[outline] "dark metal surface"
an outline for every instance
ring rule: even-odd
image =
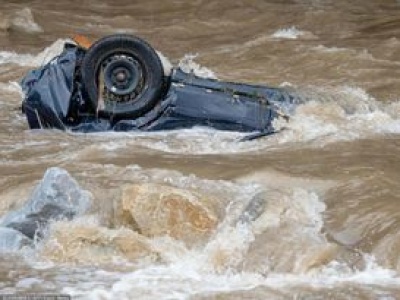
[[[244,132],[259,132],[261,136],[274,132],[272,125],[272,120],[280,115],[273,104],[279,102],[290,101],[290,95],[283,89],[252,85],[224,82],[196,77],[192,74],[185,73],[179,69],[173,70],[165,95],[153,109],[137,118],[131,119],[113,119],[113,117],[103,118],[98,114],[87,109],[86,100],[79,79],[79,62],[84,54],[78,48],[68,45],[63,53],[52,62],[35,71],[31,71],[21,82],[26,96],[23,105],[29,124],[31,128],[48,128],[69,129],[73,131],[90,132],[110,130],[123,131],[137,130],[148,131],[187,128],[195,126],[207,126],[222,130],[228,130]],[[127,74],[117,73],[119,66],[112,66],[106,83],[113,85],[112,79],[125,81]],[[130,82],[128,89],[135,85]],[[139,74],[132,73],[128,76],[135,76]]]

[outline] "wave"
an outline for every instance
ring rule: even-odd
[[[0,14],[1,19],[0,22],[0,31],[9,32],[13,31],[22,32],[30,34],[35,34],[44,32],[43,28],[35,21],[32,11],[28,6],[24,8],[16,11],[10,15]]]
[[[26,7],[22,9],[15,12],[15,13],[11,19],[10,24],[10,29],[13,30],[18,30],[23,31],[27,33],[40,33],[44,31],[42,27],[38,24],[35,22],[34,17],[30,8]]]
[[[35,55],[29,54],[21,54],[14,52],[4,51],[0,51],[0,65],[7,64],[14,64],[25,67],[38,67],[43,65],[49,62],[56,56],[61,53],[64,47],[65,42],[70,41],[66,39],[59,39],[39,53]]]

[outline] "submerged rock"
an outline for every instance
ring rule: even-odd
[[[21,209],[9,213],[1,219],[0,226],[11,228],[17,230],[29,238],[34,238],[35,234],[39,234],[47,225],[50,220],[71,219],[86,212],[90,206],[91,201],[89,192],[81,189],[76,181],[71,177],[67,171],[59,168],[49,168],[46,172],[43,178],[34,191],[31,197]]]
[[[93,224],[83,224],[67,222],[57,222],[51,226],[49,237],[42,248],[42,254],[48,259],[59,262],[99,263],[108,263],[112,262],[118,257],[133,261],[147,257],[154,260],[158,258],[157,254],[152,248],[146,237],[142,236],[136,232],[126,228],[114,229],[110,229]]]
[[[207,239],[216,227],[218,222],[218,217],[213,204],[217,200],[208,198],[205,196],[195,192],[157,184],[142,184],[128,186],[123,189],[122,200],[122,213],[125,217],[130,216],[134,225],[143,235],[150,237],[168,235],[174,238],[184,241],[187,245],[191,245],[199,243]]]
[[[241,215],[239,217],[238,222],[241,223],[249,223],[255,221],[264,212],[266,205],[266,196],[262,193],[258,193],[260,194],[255,195],[248,204],[245,208]]]
[[[65,211],[60,207],[56,205],[50,203],[43,206],[40,211],[31,213],[24,215],[23,219],[19,219],[14,221],[9,222],[6,227],[12,228],[22,233],[26,236],[32,239],[34,238],[36,234],[41,234],[40,229],[44,229],[49,221],[50,220],[54,220],[66,218],[67,219],[72,219],[75,215],[70,211]]]
[[[255,207],[249,211],[256,211],[258,216],[252,220],[251,229],[254,238],[243,256],[242,269],[247,272],[257,272],[266,274],[270,272],[307,273],[319,269],[335,259],[341,249],[335,244],[329,242],[322,231],[323,225],[323,213],[325,209],[325,205],[314,192],[297,188],[292,190],[285,191],[280,189],[268,191],[255,198],[255,204],[250,203],[249,207]],[[263,204],[260,197],[264,197],[267,201]],[[258,213],[263,205],[262,213]]]

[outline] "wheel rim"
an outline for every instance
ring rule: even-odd
[[[132,56],[124,54],[119,54],[106,58],[101,64],[101,71],[98,72],[98,76],[103,76],[104,87],[103,88],[103,98],[107,104],[107,102],[122,102],[135,101],[144,90],[144,83],[145,81],[143,69],[139,61],[138,61]]]

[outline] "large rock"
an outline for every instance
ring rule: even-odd
[[[142,184],[140,185],[133,185],[124,187],[122,195],[122,215],[126,218],[130,218],[134,225],[143,235],[151,237],[168,235],[176,239],[182,240],[188,245],[192,245],[200,243],[206,240],[216,227],[218,222],[218,218],[215,208],[216,199],[212,199],[195,192],[157,184]]]
[[[46,172],[42,180],[35,189],[30,198],[22,208],[18,210],[9,213],[2,218],[0,222],[0,226],[5,227],[12,228],[19,231],[29,238],[34,238],[35,234],[40,233],[41,229],[45,228],[50,220],[71,219],[86,212],[90,206],[91,202],[91,196],[89,192],[81,189],[76,181],[71,177],[67,171],[59,168],[49,168]]]
[[[26,246],[31,246],[33,242],[24,235],[18,231],[11,228],[0,228],[0,253],[8,252],[13,253],[17,251]]]

